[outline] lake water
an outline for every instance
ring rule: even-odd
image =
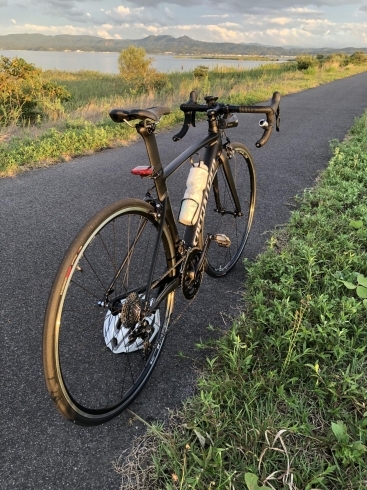
[[[117,61],[119,53],[74,52],[19,51],[13,50],[0,50],[0,56],[12,57],[16,56],[43,69],[55,69],[67,71],[92,70],[112,74],[119,74]],[[241,68],[245,69],[254,68],[268,62],[260,61],[248,61],[221,59],[215,60],[211,60],[196,58],[177,58],[171,55],[151,55],[154,59],[152,66],[162,72],[188,71],[192,70],[199,65],[203,65],[207,66],[211,69],[223,66]]]

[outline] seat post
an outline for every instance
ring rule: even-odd
[[[162,203],[168,194],[166,184],[166,180],[164,174],[156,139],[154,132],[155,127],[154,124],[150,125],[150,126],[143,122],[140,122],[136,127],[137,132],[141,135],[145,143],[150,164],[153,169],[152,175],[154,179],[157,192],[158,198]],[[169,217],[171,212],[168,212]]]
[[[154,125],[147,125],[141,122],[135,126],[137,131],[141,136],[144,140],[146,147],[149,160],[150,164],[153,169],[154,174],[158,173],[162,169],[162,165],[158,148],[155,134],[154,133]]]

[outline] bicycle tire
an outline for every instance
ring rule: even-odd
[[[256,197],[256,174],[253,160],[250,152],[242,143],[230,143],[233,153],[229,161],[233,178],[241,206],[242,216],[236,216],[234,202],[224,172],[223,165],[219,165],[210,193],[207,205],[204,225],[206,232],[213,235],[222,234],[229,238],[231,245],[227,247],[220,246],[214,242],[210,245],[206,259],[206,272],[213,277],[221,277],[231,271],[239,259],[245,247],[251,228],[255,211]],[[222,212],[218,212],[213,189],[216,184],[218,186],[220,203],[222,207]]]
[[[46,384],[50,395],[58,410],[68,419],[80,425],[95,425],[103,423],[118,415],[135,399],[149,378],[162,350],[174,304],[175,291],[170,292],[154,314],[146,317],[148,328],[148,343],[143,343],[143,337],[137,337],[133,343],[128,337],[134,327],[126,327],[118,315],[113,315],[107,306],[98,306],[117,271],[122,268],[114,287],[113,296],[123,305],[127,302],[132,290],[138,290],[138,303],[142,304],[145,297],[144,282],[152,262],[158,227],[158,222],[151,204],[135,199],[126,199],[114,203],[104,208],[89,221],[78,234],[66,254],[57,273],[50,295],[45,315],[43,338],[43,361]],[[164,225],[153,278],[157,279],[173,267],[175,260],[175,248],[168,226]],[[161,290],[157,287],[153,294],[157,297]],[[167,275],[175,274],[172,270]]]

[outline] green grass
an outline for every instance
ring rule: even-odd
[[[168,128],[183,121],[182,115],[178,109],[180,103],[187,100],[191,90],[196,89],[202,102],[205,94],[216,94],[220,100],[235,104],[253,104],[269,99],[274,91],[280,91],[282,95],[289,94],[367,70],[367,65],[341,67],[336,63],[324,64],[317,69],[298,71],[294,62],[282,64],[268,64],[252,70],[233,69],[224,67],[209,71],[208,77],[200,78],[194,77],[193,72],[169,74],[166,86],[159,93],[151,92],[139,94],[127,86],[118,75],[107,75],[96,72],[84,71],[73,73],[54,71],[43,71],[43,79],[64,86],[72,95],[71,100],[64,103],[55,120],[44,121],[37,126],[25,127],[14,126],[0,129],[0,176],[13,175],[20,171],[65,160],[105,148],[125,145],[136,138],[136,133],[123,125],[112,124],[107,114],[114,107],[147,107],[155,105],[165,105],[173,108],[173,115],[163,118],[160,128]]]
[[[185,408],[165,426],[154,425],[133,458],[144,459],[145,476],[131,463],[123,469],[123,488],[128,490],[132,471],[140,480],[139,489],[220,489],[363,490],[367,488],[367,352],[367,308],[363,301],[367,294],[367,258],[367,113],[354,124],[346,141],[334,144],[334,154],[315,189],[304,191],[287,227],[271,236],[267,249],[256,262],[248,265],[244,310],[235,320],[230,332],[217,342],[204,372],[198,381],[198,394],[186,403]],[[359,281],[360,289],[352,289]]]

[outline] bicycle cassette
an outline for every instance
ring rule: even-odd
[[[113,316],[110,310],[107,311],[104,322],[103,330],[104,340],[106,345],[114,354],[125,353],[129,353],[146,348],[147,342],[150,344],[159,331],[160,325],[160,315],[159,310],[139,321],[140,311],[140,300],[144,300],[144,295],[139,296],[134,293],[121,301],[122,307],[121,314]],[[144,324],[144,333],[140,331]],[[152,298],[151,304],[155,301]]]

